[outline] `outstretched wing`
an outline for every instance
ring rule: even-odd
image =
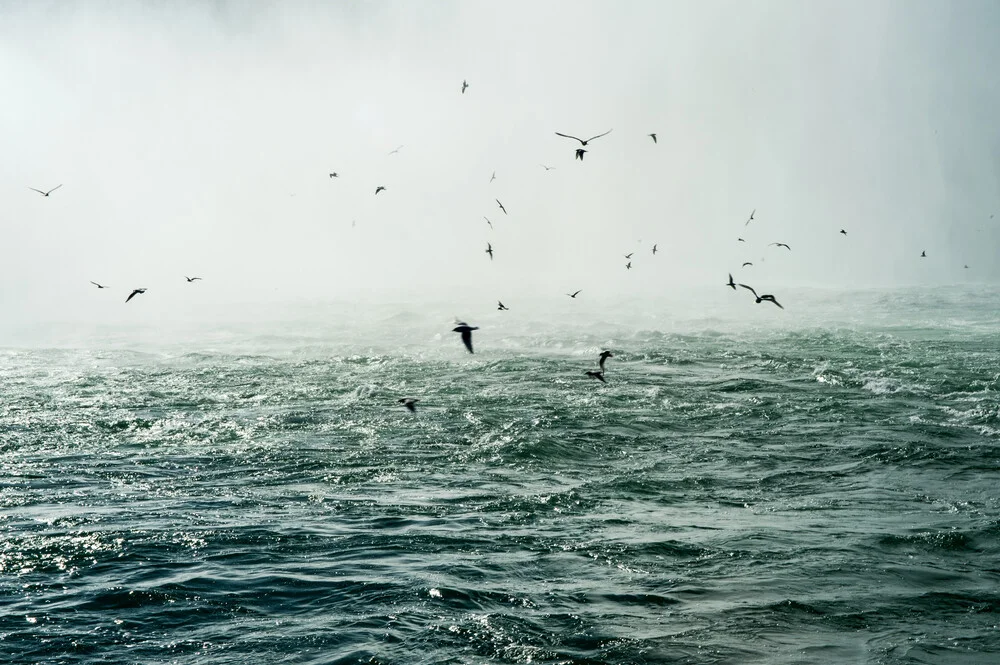
[[[605,136],[613,131],[614,130],[610,129],[607,132],[597,135],[586,140],[588,142],[589,142],[598,138]]]
[[[474,353],[473,349],[472,340],[472,334],[471,330],[462,330],[461,333],[461,337],[464,344],[470,353]]]
[[[29,189],[37,192],[43,195],[46,195],[46,192],[37,189],[32,187],[29,187]]]
[[[127,298],[125,302],[127,303],[128,302],[139,292],[138,290],[134,290]]]
[[[761,297],[761,300],[765,300],[773,303],[779,307],[779,308],[783,309],[783,306],[777,301],[773,295],[766,295]]]
[[[582,144],[584,144],[583,140],[577,137],[570,135],[563,134],[558,132],[555,132],[555,134],[562,137],[574,139],[578,141]]]
[[[737,285],[739,286],[746,289],[751,291],[754,295],[756,297],[758,297],[756,291],[750,286],[740,283]]]
[[[47,195],[63,186],[64,185],[60,184],[45,193]]]

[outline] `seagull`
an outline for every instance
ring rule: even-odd
[[[847,234],[846,230],[842,229],[841,229],[839,233],[842,234],[846,236]]]
[[[606,382],[603,375],[603,371],[586,371],[585,374],[589,376],[599,380],[603,383],[607,383]]]
[[[565,294],[568,295],[570,297],[575,299],[577,296],[582,290],[577,290],[577,291],[571,294]]]
[[[61,184],[47,191],[44,191],[31,187],[28,188],[39,193],[46,197],[47,197],[54,191],[60,188],[63,185]]]
[[[730,272],[729,275],[729,282],[725,285],[729,286],[734,290],[736,290],[736,285],[733,279],[733,277]]]
[[[629,261],[625,266],[627,270],[630,270],[631,268],[631,261]]]
[[[495,179],[495,171],[493,171],[491,178],[489,182],[492,183]]]
[[[405,146],[401,144],[401,145],[389,153],[388,154],[388,155],[397,154],[401,149],[401,148]]]
[[[623,258],[630,259],[634,252],[633,252],[623,256],[625,257]]]
[[[599,362],[600,370],[603,372],[606,359],[610,357],[614,357],[613,353],[609,351],[605,350],[606,351],[602,351],[599,357]]]
[[[741,283],[740,286],[751,291],[755,297],[755,302],[759,304],[763,301],[767,301],[771,302],[776,305],[783,310],[783,306],[776,300],[774,296],[769,294],[759,295],[756,292],[753,288],[747,285]]]
[[[202,280],[202,278],[198,277],[189,277],[185,276],[185,280],[186,279],[188,283],[198,280]]]
[[[774,242],[776,243],[769,243],[769,246],[776,245],[774,246],[784,247],[790,251],[790,246],[784,243],[778,242]]]
[[[576,140],[580,142],[582,146],[585,146],[591,141],[609,134],[613,130],[609,130],[606,132],[592,137],[585,140],[579,138],[571,135],[568,135],[557,132],[554,132],[559,136]]]
[[[652,253],[654,256],[657,252],[657,244],[654,244],[652,249]]]
[[[472,331],[478,329],[478,327],[473,327],[464,322],[457,322],[457,326],[452,331],[461,333],[461,338],[466,348],[468,349],[469,353],[473,353],[472,336]]]
[[[741,267],[752,266],[753,266],[753,263],[751,262],[744,262]]]
[[[488,243],[488,248],[484,251],[490,255],[491,261],[493,260],[493,252],[492,247],[490,243]]]
[[[656,133],[651,133],[647,135],[650,137],[651,137],[655,144],[656,142],[657,144],[657,137]]]
[[[412,412],[415,412],[415,404],[420,401],[418,398],[402,398],[397,401],[403,405]]]
[[[580,148],[581,149],[576,149],[576,154],[575,158],[581,160],[581,162],[584,158],[584,153],[588,152],[587,151],[587,150]]]
[[[469,86],[465,80],[463,80],[461,91],[463,95],[464,94],[467,87],[469,87]]]
[[[96,282],[92,281],[89,282],[94,285],[99,289],[109,288],[108,286],[102,285]]]
[[[329,174],[329,178],[335,178],[339,177],[339,176],[337,172],[333,172]]]
[[[378,186],[375,191],[375,195],[376,195],[381,191],[385,190],[387,188],[383,186]]]
[[[745,227],[752,221],[754,220],[755,209],[754,209],[751,214],[747,221],[745,223]]]
[[[125,302],[127,303],[129,301],[136,295],[145,293],[147,289],[145,288],[140,288],[133,290],[127,298]]]
[[[555,169],[557,167],[550,167],[546,165],[542,164],[539,165],[541,166],[547,171]]]
[[[486,220],[489,225],[492,230],[493,228],[493,226],[490,220],[484,216],[483,218]]]
[[[498,311],[505,311],[509,310],[509,308],[505,306],[502,302],[498,300]]]
[[[920,257],[922,258],[926,258],[926,255],[925,251],[922,251]]]
[[[497,199],[495,199],[498,204],[500,209],[504,212],[505,215],[507,215],[507,212],[505,208],[501,202]]]

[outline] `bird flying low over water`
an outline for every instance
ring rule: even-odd
[[[98,289],[102,289],[109,288],[109,287],[98,283],[93,281],[90,281],[91,284],[95,285]]]
[[[774,242],[776,243],[769,243],[769,246],[775,245],[774,246],[784,247],[790,251],[790,246],[784,243],[778,242]]]
[[[506,216],[507,214],[507,212],[505,208],[501,202],[497,199],[495,199],[498,204],[499,208],[503,211]]]
[[[657,137],[656,133],[651,133],[647,135],[650,137],[651,137],[655,144],[656,142],[657,144]]]
[[[420,401],[418,398],[402,398],[397,401],[403,405],[412,412],[415,412],[415,404]]]
[[[751,291],[755,298],[755,302],[759,304],[763,301],[767,301],[771,302],[776,305],[783,310],[783,306],[776,300],[775,296],[770,294],[758,295],[755,290],[751,287],[742,283],[738,286],[740,286]]]
[[[460,332],[462,341],[469,353],[474,353],[472,341],[472,331],[479,329],[478,327],[473,327],[464,322],[457,322],[457,326],[453,330],[453,332]]]
[[[576,149],[575,159],[578,159],[582,161],[584,158],[584,154],[589,151],[582,148],[578,148],[580,149]]]
[[[588,145],[588,142],[607,135],[612,132],[611,128],[607,132],[591,137],[585,140],[577,137],[556,132],[555,133],[559,136],[576,140],[580,142],[582,146]]]
[[[614,356],[612,352],[606,350],[601,352],[599,356],[599,366],[602,372],[603,372],[606,359]]]
[[[754,209],[751,214],[747,221],[745,223],[745,227],[752,221],[754,220],[755,209]]]
[[[145,293],[147,289],[145,288],[137,288],[139,289],[134,289],[126,299],[126,303],[128,302],[136,295]]]
[[[199,280],[203,280],[202,279],[201,277],[189,277],[185,276],[185,280],[186,279],[188,283]]]
[[[571,294],[565,294],[572,298],[576,298],[577,296],[582,290],[577,290],[577,291]]]
[[[733,277],[730,272],[729,275],[729,280],[727,284],[726,285],[731,287],[734,290],[736,290],[736,284],[734,281]]]
[[[500,311],[506,311],[510,309],[501,302],[503,301],[498,301],[498,305],[497,309]]]
[[[375,195],[384,190],[386,190],[386,187],[384,186],[378,186],[375,191]]]
[[[462,85],[461,91],[463,95],[465,92],[465,91],[469,86],[465,80],[463,80]]]
[[[28,188],[39,193],[46,197],[47,197],[53,192],[64,185],[60,184],[55,187],[47,191],[44,191],[31,187]]]
[[[586,375],[599,380],[603,383],[606,383],[603,371],[586,371],[585,373]]]
[[[491,261],[493,260],[493,252],[492,247],[490,243],[488,243],[488,247],[485,251],[485,253],[489,254]]]

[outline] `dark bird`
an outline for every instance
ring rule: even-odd
[[[576,149],[576,153],[575,158],[581,160],[581,162],[584,158],[584,153],[588,152],[587,151],[587,150],[580,148],[581,149]]]
[[[589,376],[599,380],[603,383],[606,383],[602,371],[586,371],[585,374]]]
[[[579,138],[571,135],[568,135],[557,132],[554,132],[559,136],[576,140],[580,142],[582,146],[585,146],[591,141],[609,134],[613,130],[608,130],[607,132],[592,137],[585,140]]]
[[[401,149],[401,148],[405,146],[401,144],[400,146],[399,146],[388,154],[389,155],[397,154]]]
[[[577,296],[582,290],[577,290],[577,291],[571,294],[565,294],[572,298],[576,298]]]
[[[925,251],[922,251],[920,257],[922,258],[926,258],[926,255]]]
[[[60,188],[63,185],[61,184],[47,191],[38,190],[38,189],[30,187],[28,188],[39,193],[46,197],[47,197],[54,191]]]
[[[89,282],[94,285],[98,288],[100,289],[109,288],[108,286],[102,285],[96,282],[92,281]]]
[[[507,215],[507,212],[505,208],[501,202],[497,199],[495,199],[498,204],[500,209],[504,212],[505,215]]]
[[[489,219],[484,216],[484,218],[487,222],[491,229],[493,229],[493,227],[492,223]]]
[[[755,209],[754,209],[751,214],[747,221],[745,223],[745,227],[752,221],[754,220]]]
[[[654,244],[652,249],[652,253],[654,256],[657,252],[657,244]]]
[[[745,242],[745,241],[742,237],[738,237],[738,241],[741,242]]]
[[[763,301],[767,301],[771,302],[776,305],[783,310],[783,306],[776,300],[775,296],[769,294],[759,295],[756,292],[753,288],[747,285],[741,283],[740,286],[751,291],[755,298],[755,302],[759,304]]]
[[[964,269],[968,269],[970,267],[967,265],[968,264],[964,265]]]
[[[842,229],[838,232],[846,236],[847,234],[846,230]]]
[[[651,133],[647,135],[650,137],[651,137],[655,144],[656,142],[657,144],[657,137],[656,133]]]
[[[329,174],[329,178],[335,178],[339,177],[338,173],[334,172],[333,172]]]
[[[774,242],[776,243],[769,243],[769,246],[775,245],[774,246],[784,247],[790,251],[790,246],[784,243],[778,242]]]
[[[132,291],[125,301],[126,303],[132,299],[135,295],[145,293],[147,289],[145,288],[140,288]]]
[[[478,327],[473,327],[464,322],[457,322],[457,326],[452,331],[461,333],[461,337],[462,341],[469,352],[469,353],[473,353],[472,337],[472,331],[478,329]]]
[[[606,359],[610,357],[614,357],[613,353],[609,351],[605,350],[606,351],[602,351],[599,357],[599,366],[601,371],[603,372]]]
[[[495,171],[493,171],[491,178],[489,182],[492,183],[495,179]]]
[[[488,247],[485,251],[485,253],[489,254],[492,262],[493,258],[493,252],[492,247],[490,243],[488,243]]]
[[[733,279],[733,277],[730,272],[729,275],[729,280],[726,286],[730,286],[733,290],[736,290],[736,285]]]
[[[623,256],[625,257],[623,258],[630,259],[634,252],[633,252]]]
[[[502,301],[498,301],[498,311],[506,311],[510,309],[502,303]]]
[[[380,192],[386,189],[386,187],[382,186],[378,186],[375,191],[375,195],[376,195]]]
[[[540,164],[546,171],[551,170],[552,170],[556,167],[550,167],[546,165],[542,164]]]
[[[189,277],[185,276],[185,280],[186,279],[188,283],[199,280],[203,279],[199,277]]]
[[[629,261],[625,266],[627,270],[630,270],[631,268],[631,262]]]
[[[415,412],[415,404],[420,401],[418,398],[402,398],[397,401],[403,405],[412,412]]]
[[[751,262],[744,262],[741,267],[752,266],[753,266],[753,263]]]
[[[465,92],[465,91],[469,86],[465,80],[463,80],[461,91],[463,95]]]

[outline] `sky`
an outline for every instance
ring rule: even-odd
[[[654,298],[724,284],[729,273],[764,290],[804,286],[834,289],[997,282],[1000,215],[999,41],[1000,6],[992,2],[594,1],[94,2],[0,2],[0,185],[5,243],[0,300],[6,322],[120,320],[156,322],[233,303],[469,301],[563,300],[578,288],[594,298]],[[586,137],[612,130],[575,161],[576,142],[554,132]],[[150,289],[125,306],[124,297],[137,286]],[[30,191],[61,186],[47,198]]]

